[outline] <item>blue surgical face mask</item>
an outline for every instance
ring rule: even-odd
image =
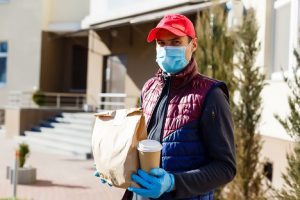
[[[170,74],[174,74],[181,71],[187,66],[188,62],[185,56],[186,52],[186,47],[184,46],[165,46],[163,47],[157,46],[156,51],[156,61],[160,67],[163,71]]]

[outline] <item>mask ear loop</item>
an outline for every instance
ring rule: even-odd
[[[188,62],[189,63],[193,57],[193,53],[195,52],[191,52],[191,55],[189,59],[187,60]],[[186,51],[191,43],[192,45],[193,40],[192,38],[191,40],[186,47]]]

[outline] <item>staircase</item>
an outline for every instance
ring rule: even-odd
[[[70,156],[81,159],[86,159],[91,158],[91,144],[92,128],[94,121],[94,117],[92,113],[65,113],[65,112],[61,114],[40,123],[38,126],[34,127],[29,131],[25,131],[25,136],[18,137],[18,139],[21,143],[23,141],[30,145],[30,149],[40,151],[51,153],[61,154]]]

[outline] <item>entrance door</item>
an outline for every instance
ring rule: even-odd
[[[87,52],[86,48],[83,47],[78,45],[75,45],[74,44],[72,52],[73,51],[72,75],[71,92],[80,92],[84,93],[86,91],[87,73]]]
[[[116,55],[111,55],[106,57],[104,65],[104,69],[103,76],[104,74],[103,81],[103,86],[102,91],[105,93],[125,93],[125,80],[126,74],[127,56],[123,54],[120,54]],[[124,98],[118,97],[108,97],[110,98],[105,98],[105,101],[114,102],[124,102]],[[105,109],[114,109],[119,108],[118,106],[106,106]]]

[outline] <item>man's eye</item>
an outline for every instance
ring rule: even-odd
[[[164,46],[166,44],[163,42],[158,42],[159,47],[160,46]]]
[[[173,45],[181,45],[181,42],[177,40],[175,40],[174,42],[173,40]]]

